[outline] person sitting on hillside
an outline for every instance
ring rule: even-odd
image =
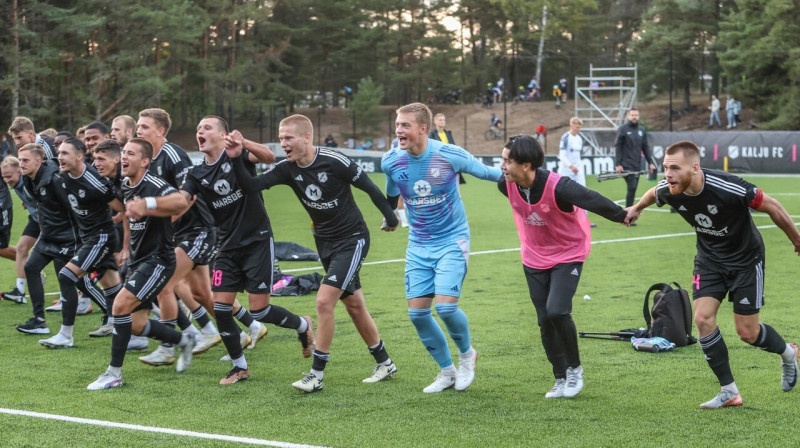
[[[334,148],[338,147],[338,144],[332,135],[333,134],[328,134],[325,139],[324,142],[324,146],[330,148]]]

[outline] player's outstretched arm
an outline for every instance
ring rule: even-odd
[[[384,218],[385,227],[382,223],[381,230],[394,231],[399,224],[399,220],[395,214],[394,209],[378,187],[369,177],[366,173],[361,172],[352,185],[368,194],[373,203],[381,212]]]
[[[655,192],[656,188],[654,187],[646,192],[642,197],[638,203],[626,209],[627,211],[627,215],[624,221],[624,223],[629,225],[636,221],[639,217],[644,209],[654,204],[656,200]]]
[[[268,189],[272,186],[280,183],[277,179],[277,169],[268,172],[254,177],[248,172],[241,157],[231,158],[231,164],[233,168],[233,172],[239,185],[245,193],[249,194],[258,193],[262,190]]]
[[[764,193],[761,205],[755,209],[768,214],[772,220],[779,228],[783,230],[793,245],[795,252],[800,256],[800,232],[786,210],[780,202]]]

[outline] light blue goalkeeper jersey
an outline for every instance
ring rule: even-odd
[[[410,243],[427,243],[444,244],[462,239],[469,239],[469,229],[465,209],[458,190],[458,173],[468,173],[478,178],[497,182],[502,176],[502,170],[485,165],[461,147],[440,142],[429,138],[425,153],[415,157],[401,148],[394,148],[384,155],[381,165],[387,179],[386,191],[388,196],[402,196],[407,210],[411,230],[409,239]]]

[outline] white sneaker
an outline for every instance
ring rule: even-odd
[[[583,388],[584,383],[583,380],[583,370],[582,365],[574,368],[571,367],[567,368],[566,377],[566,382],[563,393],[563,397],[570,398],[576,396]]]
[[[566,379],[562,378],[557,378],[553,387],[545,395],[546,398],[560,398],[564,397],[564,390],[566,383]]]
[[[783,391],[791,391],[797,383],[798,375],[798,347],[795,343],[791,343],[790,345],[794,351],[794,355],[791,361],[782,363],[782,371],[781,382]]]
[[[398,370],[393,362],[388,365],[382,364],[378,364],[374,369],[370,377],[366,378],[361,381],[364,383],[375,383],[389,378],[395,375]]]
[[[68,338],[59,332],[54,336],[50,338],[46,339],[42,339],[37,342],[44,347],[55,349],[68,348],[72,348],[74,342],[72,337]]]
[[[256,321],[258,325],[257,329],[251,329],[249,334],[251,341],[246,347],[248,349],[253,349],[259,341],[267,335],[268,331],[267,327],[261,323]],[[243,344],[243,349],[245,346]]]
[[[220,343],[222,341],[221,337],[218,333],[216,334],[201,334],[193,350],[193,354],[198,354],[203,353]]]
[[[441,371],[435,378],[434,382],[428,386],[423,389],[423,393],[436,393],[441,392],[445,390],[454,386],[456,382],[456,375],[449,373],[444,372],[446,371]]]
[[[193,354],[193,350],[197,342],[196,335],[193,333],[186,334],[187,340],[186,344],[183,346],[179,346],[180,349],[180,353],[177,360],[176,369],[177,372],[185,372],[191,363]]]
[[[129,341],[127,348],[128,351],[135,351],[144,350],[148,348],[149,343],[149,339],[146,337],[132,335]]]
[[[107,371],[99,376],[97,380],[87,386],[87,390],[101,390],[119,387],[123,385],[122,377],[114,375]]]
[[[741,394],[728,391],[723,389],[719,394],[712,399],[700,405],[700,409],[716,409],[725,407],[740,406],[743,404]]]
[[[471,385],[474,380],[475,374],[475,366],[478,355],[477,351],[473,348],[472,351],[473,352],[472,356],[466,357],[460,357],[458,370],[456,375],[455,390],[462,391]]]
[[[107,323],[102,325],[96,330],[89,333],[89,337],[102,337],[111,336],[113,332],[114,328],[113,324]]]
[[[171,365],[175,362],[174,347],[165,347],[159,344],[158,348],[148,355],[144,356],[138,358],[141,362],[153,366],[158,366]]]
[[[57,302],[50,306],[45,308],[45,311],[50,312],[61,312],[62,308],[62,303],[64,303],[60,300],[57,301]]]
[[[92,303],[89,297],[87,297],[80,295],[78,299],[78,306],[76,311],[76,315],[85,315],[91,313],[93,309]]]
[[[244,349],[246,348],[251,344],[252,340],[250,336],[247,332],[241,331],[240,334],[240,344],[243,350]]]
[[[293,387],[304,392],[309,393],[315,392],[321,390],[323,387],[323,380],[318,378],[312,373],[306,373],[304,378],[293,383],[292,384]]]

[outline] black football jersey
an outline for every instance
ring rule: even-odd
[[[662,179],[656,186],[656,202],[659,207],[666,203],[673,207],[695,230],[697,237],[697,258],[714,268],[726,271],[748,268],[758,261],[764,259],[764,246],[762,238],[750,214],[750,209],[759,207],[764,194],[756,186],[737,176],[719,170],[702,169],[704,180],[703,190],[698,194],[693,196],[683,193],[676,195],[670,195],[667,182]]]
[[[266,189],[276,185],[283,184],[290,186],[312,219],[315,237],[329,240],[335,240],[357,236],[369,235],[367,227],[352,194],[351,185],[374,195],[382,196],[381,192],[356,163],[340,152],[326,148],[317,148],[316,157],[310,165],[302,167],[295,163],[284,160],[279,162],[269,171],[253,179],[250,184],[251,188]],[[387,202],[381,205],[384,216],[393,214]]]
[[[61,186],[63,181],[57,164],[52,161],[43,161],[34,179],[26,176],[22,176],[27,189],[38,203],[37,208],[38,213],[41,239],[61,246],[73,243],[77,240],[76,225],[69,209],[69,203],[64,190]]]
[[[174,237],[171,217],[145,216],[138,220],[126,217],[130,230],[130,263],[134,264],[151,256],[159,255],[168,257],[174,253]],[[164,180],[148,173],[135,185],[128,185],[129,179],[125,179],[122,186],[124,199],[126,204],[134,198],[157,197],[166,195],[178,191]]]
[[[108,203],[115,199],[113,187],[108,179],[100,175],[94,167],[84,163],[84,172],[76,178],[67,173],[61,175],[61,185],[65,193],[72,213],[76,220],[80,237],[84,239],[91,237],[99,233],[111,233],[112,226],[111,210]]]
[[[217,226],[220,250],[228,250],[244,247],[254,242],[267,240],[272,234],[270,223],[261,194],[245,194],[233,171],[230,159],[223,150],[218,160],[210,164],[203,162],[190,170],[182,189],[205,200]],[[248,151],[244,150],[242,158],[245,162],[246,169],[255,175],[255,166],[247,158]]]
[[[192,163],[185,151],[177,145],[166,141],[148,168],[150,173],[164,180],[176,189],[180,188],[183,184],[189,171],[192,167]],[[206,204],[202,199],[198,198],[194,205],[174,223],[175,229],[175,234],[181,234],[195,228],[202,228],[213,227],[213,219]]]

